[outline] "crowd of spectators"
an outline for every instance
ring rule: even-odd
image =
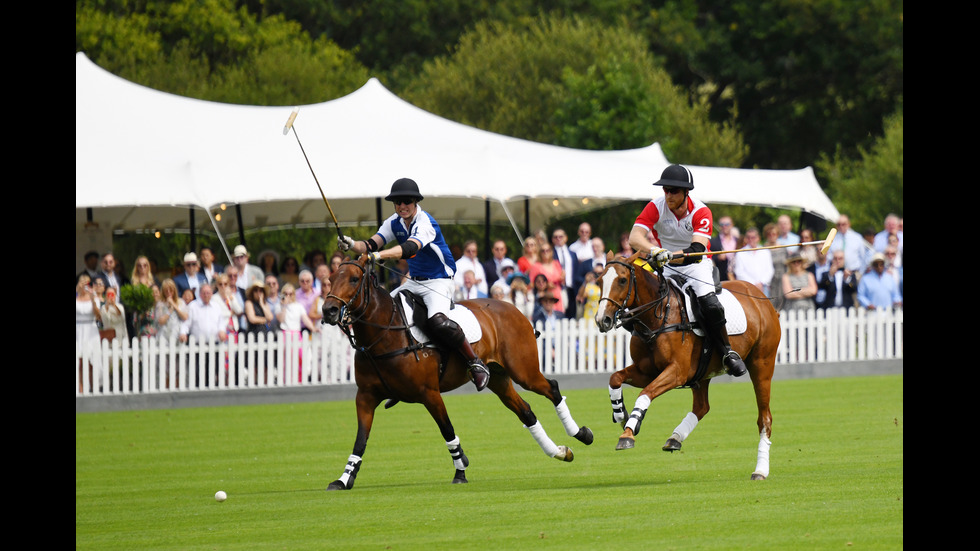
[[[188,335],[209,340],[237,339],[240,334],[320,331],[320,308],[330,287],[329,276],[345,258],[339,251],[328,257],[324,251],[312,251],[301,261],[268,249],[258,256],[258,264],[252,264],[249,250],[238,244],[227,267],[216,262],[214,251],[208,247],[184,254],[182,265],[162,281],[150,257],[137,256],[131,273],[125,274],[112,253],[87,252],[83,270],[76,276],[76,341],[90,344],[99,338],[125,338],[148,335],[186,340]],[[721,280],[738,279],[753,283],[781,309],[788,310],[859,306],[870,311],[903,307],[903,219],[890,213],[879,231],[856,232],[845,214],[836,221],[837,236],[826,255],[821,253],[810,227],[793,233],[791,219],[784,215],[762,229],[751,227],[742,232],[728,215],[718,217],[711,250],[740,252],[711,255]],[[510,256],[505,240],[494,241],[489,255],[481,256],[475,240],[464,243],[457,261],[456,299],[490,297],[515,304],[530,321],[587,318],[595,314],[600,291],[597,281],[605,266],[607,248],[601,238],[593,236],[591,225],[583,221],[576,230],[577,239],[570,244],[564,228],[536,232],[523,240],[519,257]],[[156,304],[143,315],[145,324],[138,324],[119,293],[129,283],[150,286]],[[393,290],[407,274],[407,265],[403,262],[390,266],[386,284]],[[625,256],[632,254],[623,233],[614,254]],[[775,245],[781,248],[758,248]]]

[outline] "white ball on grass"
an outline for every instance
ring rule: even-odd
[[[221,502],[225,501],[227,498],[227,493],[223,491],[220,491],[216,492],[215,497],[216,501]]]

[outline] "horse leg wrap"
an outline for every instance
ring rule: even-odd
[[[687,438],[697,425],[698,421],[697,417],[693,412],[689,412],[678,426],[673,430],[672,438],[679,442],[683,442]]]
[[[771,445],[771,441],[766,435],[765,429],[763,429],[760,435],[760,440],[758,448],[757,463],[756,468],[753,475],[760,475],[764,479],[768,477],[769,473],[769,453]]]
[[[614,422],[623,423],[626,418],[625,410],[622,397],[622,387],[613,389],[610,385],[609,390],[609,394],[613,412],[612,417]]]
[[[636,400],[634,408],[631,413],[629,418],[626,423],[625,428],[630,428],[635,436],[638,435],[641,423],[651,402],[650,398],[641,394]]]
[[[463,451],[458,436],[451,441],[446,442],[449,451],[453,461],[454,467],[459,471],[465,470],[468,465],[468,459]]]
[[[555,407],[557,414],[563,425],[568,435],[573,437],[578,434],[579,428],[572,416],[566,403],[566,399],[563,395],[561,402]]]
[[[352,454],[349,457],[343,473],[338,480],[348,489],[352,488],[355,479],[361,465],[362,459],[360,456]]]
[[[549,438],[539,421],[530,426],[525,425],[525,426],[544,452],[549,457],[555,457],[559,452],[558,446]]]

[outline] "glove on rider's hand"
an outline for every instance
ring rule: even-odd
[[[369,257],[372,262],[379,262],[381,261],[380,256],[380,251],[376,251],[368,253]]]
[[[673,254],[667,249],[653,247],[651,250],[651,259],[657,267],[662,267],[668,263],[673,258]]]
[[[345,252],[353,248],[355,241],[351,237],[347,236],[338,236],[338,247]]]

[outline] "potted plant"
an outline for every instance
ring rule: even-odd
[[[154,316],[155,299],[151,290],[148,286],[141,284],[133,285],[127,284],[120,287],[120,298],[126,309],[131,313],[137,336],[151,336],[155,335]]]

